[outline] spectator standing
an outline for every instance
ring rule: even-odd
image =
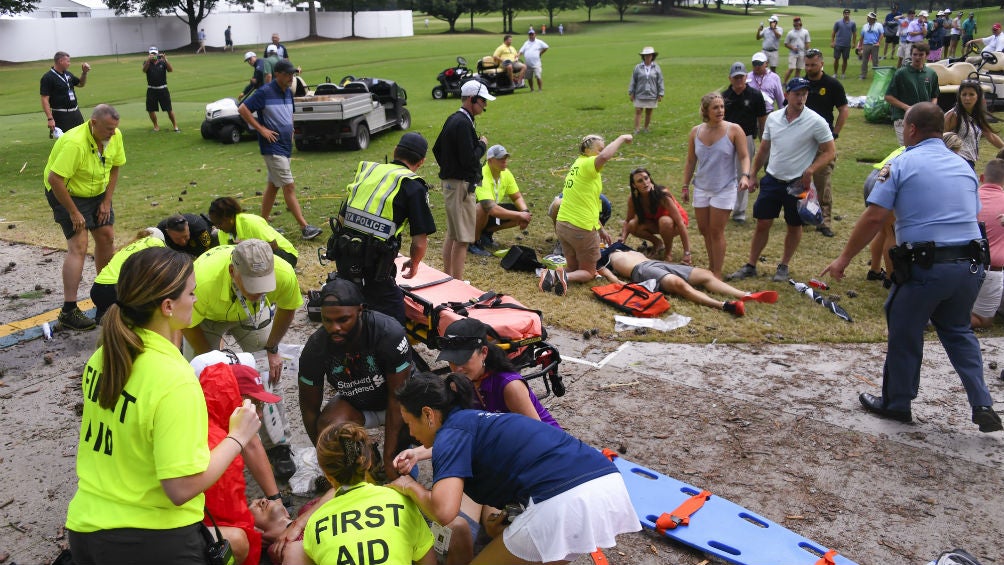
[[[980,207],[977,220],[984,223],[989,246],[990,264],[972,309],[971,324],[973,328],[988,328],[992,326],[996,313],[1001,307],[1004,294],[1004,224],[1000,221],[1004,214],[1004,160],[994,159],[988,162],[980,181],[979,191]]]
[[[751,171],[754,191],[759,185],[762,189],[754,205],[753,212],[758,221],[752,240],[748,262],[738,271],[729,276],[728,280],[739,280],[757,276],[756,265],[768,241],[771,226],[783,209],[787,227],[782,258],[773,277],[774,282],[786,282],[789,278],[789,262],[798,247],[802,234],[802,222],[797,210],[798,198],[788,189],[791,184],[798,188],[796,195],[809,185],[815,172],[831,161],[835,155],[833,136],[824,119],[806,106],[810,85],[808,80],[797,77],[788,82],[785,108],[771,113],[766,120],[762,141]],[[755,176],[766,163],[766,173],[760,181]]]
[[[756,34],[756,39],[762,40],[761,51],[766,55],[768,64],[771,71],[776,73],[778,62],[778,51],[780,46],[783,30],[778,24],[778,19],[776,15],[771,15],[768,20],[768,26],[766,30],[761,22]]]
[[[225,44],[224,51],[229,49],[232,53],[234,50],[234,46],[232,36],[232,30],[230,25],[228,25],[224,32],[225,40]]]
[[[970,12],[966,20],[962,21],[961,28],[962,32],[960,41],[963,45],[963,51],[961,56],[967,55],[968,43],[972,41],[978,32],[977,22],[976,21],[973,12]]]
[[[321,326],[309,337],[300,356],[298,382],[300,410],[304,428],[314,445],[322,431],[330,426],[350,422],[369,428],[385,426],[383,466],[389,480],[398,476],[392,461],[398,451],[397,440],[403,424],[399,404],[393,393],[403,385],[412,370],[412,353],[403,326],[393,318],[364,306],[365,300],[361,286],[345,279],[337,278],[326,283],[321,290]],[[325,380],[336,393],[328,402],[324,402]]]
[[[50,132],[50,137],[56,137],[85,122],[79,108],[75,88],[85,86],[91,67],[86,62],[81,65],[81,74],[79,78],[73,75],[69,70],[71,59],[69,54],[60,50],[54,54],[52,67],[40,78],[40,96],[42,109],[47,119],[47,125]]]
[[[197,34],[199,46],[195,54],[201,53],[206,54],[206,44],[207,36],[204,28],[201,28]]]
[[[768,114],[767,104],[761,92],[748,82],[745,66],[740,62],[736,62],[730,67],[729,78],[730,86],[722,91],[725,108],[724,120],[737,124],[742,128],[746,138],[747,155],[751,156],[755,155],[754,139],[761,134]],[[746,219],[749,191],[738,191],[732,215],[733,220],[740,224],[745,223]],[[737,178],[750,171],[748,164],[744,166],[738,159],[735,164],[735,173]],[[689,187],[684,187],[683,202],[689,202]],[[783,104],[781,99],[778,104]]]
[[[295,68],[287,61],[280,61],[275,68],[275,80],[258,89],[241,104],[238,109],[241,116],[258,133],[260,150],[266,164],[268,180],[262,200],[261,217],[269,219],[276,196],[281,188],[286,206],[299,225],[303,239],[308,240],[314,239],[321,233],[320,229],[307,223],[301,210],[295,191],[294,179],[290,167],[293,139],[293,98],[291,88]],[[253,113],[259,114],[257,120]]]
[[[68,506],[66,528],[75,563],[156,563],[205,564],[205,540],[200,532],[204,511],[204,491],[212,486],[241,451],[261,424],[250,400],[230,411],[228,441],[221,441],[211,452],[207,445],[207,405],[193,371],[170,338],[192,318],[195,282],[190,259],[169,249],[155,248],[140,251],[126,260],[117,284],[118,296],[103,321],[101,343],[83,370],[82,416],[76,458],[77,488]]]
[[[811,37],[808,31],[802,27],[802,19],[797,16],[793,18],[793,29],[786,34],[785,43],[785,47],[789,49],[788,68],[784,80],[786,83],[792,75],[799,77],[804,69],[804,60],[805,52],[811,45]]]
[[[870,59],[873,69],[878,66],[879,54],[879,43],[884,35],[885,27],[877,22],[877,16],[875,12],[870,12],[867,16],[867,22],[862,28],[858,48],[860,52],[862,64],[859,76],[859,80],[866,80],[868,72],[868,64]]]
[[[263,63],[264,85],[272,81],[274,77],[274,71],[275,67],[281,59],[279,57],[277,47],[274,45],[268,45],[265,50],[265,55]]]
[[[188,213],[184,214],[175,214],[159,222],[157,227],[166,237],[166,245],[173,250],[188,254],[194,259],[209,249],[219,244],[219,239],[210,222],[200,215]]]
[[[890,46],[892,46],[893,52],[893,57],[896,57],[898,50],[899,37],[898,33],[899,29],[899,16],[901,16],[899,9],[898,3],[893,3],[891,10],[886,15],[883,23],[885,42],[881,59],[887,59]]]
[[[950,13],[948,17],[950,18],[949,42],[947,56],[949,58],[955,58],[961,33],[961,17],[964,11],[960,10],[953,15]]]
[[[836,78],[826,75],[823,69],[824,61],[822,53],[818,50],[809,50],[806,57],[806,76],[810,85],[806,107],[823,117],[831,131],[834,141],[838,138],[849,115],[849,109],[844,87]],[[813,178],[823,216],[823,223],[816,227],[816,231],[827,237],[833,237],[832,224],[832,174],[835,167],[836,155],[832,159],[815,171]]]
[[[964,158],[975,171],[975,165],[979,158],[979,143],[982,136],[986,137],[989,142],[999,149],[1004,148],[1004,142],[991,126],[988,120],[983,91],[980,82],[968,79],[961,82],[958,92],[955,106],[945,115],[945,132],[950,131],[955,133],[960,137],[962,144],[958,154]]]
[[[536,39],[536,35],[532,28],[528,31],[528,38],[520,48],[519,53],[524,59],[529,70],[530,80],[530,91],[534,91],[533,80],[536,76],[537,86],[537,90],[542,90],[542,55],[549,49],[549,45],[542,40]]]
[[[475,190],[482,182],[480,161],[487,151],[487,136],[477,136],[474,119],[484,111],[489,101],[495,100],[485,85],[476,80],[465,82],[461,88],[462,106],[447,118],[432,150],[440,167],[439,177],[443,182],[443,192],[447,223],[447,230],[443,246],[444,271],[455,279],[462,280],[468,245],[475,242],[476,220]]]
[[[926,67],[926,58],[930,48],[926,42],[919,42],[911,45],[910,58],[910,64],[897,70],[886,91],[885,100],[890,104],[890,111],[897,139],[900,145],[904,144],[903,134],[905,113],[913,104],[929,101],[936,102],[940,93],[937,74],[933,70]]]
[[[558,25],[559,35],[563,35],[564,29],[563,23]]]
[[[650,46],[645,46],[640,53],[642,61],[634,67],[628,91],[630,99],[633,103],[635,108],[634,123],[634,133],[637,134],[642,131],[648,134],[652,113],[665,94],[664,80],[661,69],[655,60],[659,54]],[[644,129],[640,131],[640,120],[643,110],[645,115]]]
[[[748,193],[750,186],[750,160],[744,130],[737,124],[726,121],[724,103],[720,93],[713,92],[702,97],[701,104],[702,123],[691,130],[688,141],[688,150],[684,173],[684,184],[689,185],[692,178],[694,186],[694,209],[700,232],[704,238],[709,261],[709,270],[721,280],[726,251],[725,226],[734,207],[737,193]],[[684,264],[690,263],[685,256]]]
[[[146,109],[153,124],[153,131],[160,131],[157,116],[158,108],[167,112],[175,132],[180,132],[173,110],[170,94],[167,84],[167,72],[173,72],[173,67],[164,54],[159,53],[157,47],[149,47],[148,56],[143,63],[143,71],[146,75],[148,84],[146,98]]]
[[[768,59],[765,53],[757,52],[752,57],[752,70],[746,75],[746,83],[754,88],[764,96],[767,111],[778,109],[783,105],[784,93],[780,77],[768,67]]]
[[[477,215],[477,243],[469,246],[468,250],[477,255],[489,255],[488,249],[497,247],[493,239],[493,234],[504,229],[517,227],[523,231],[527,228],[532,217],[514,176],[508,166],[510,155],[503,145],[493,145],[487,151],[485,164],[482,170],[482,184],[476,189],[475,198],[478,202]],[[510,202],[501,202],[505,196]]]
[[[253,74],[243,91],[238,97],[238,101],[242,100],[255,90],[265,84],[264,77],[264,69],[265,61],[258,58],[254,52],[250,51],[245,53],[244,60],[247,63],[253,68]]]
[[[403,279],[413,278],[426,254],[429,234],[435,233],[436,227],[428,201],[428,184],[417,172],[425,161],[428,144],[421,134],[410,132],[402,135],[395,149],[392,163],[359,162],[353,182],[346,188],[349,196],[339,212],[336,236],[343,242],[347,239],[362,241],[362,245],[337,246],[336,264],[339,275],[362,285],[364,296],[369,307],[395,319],[402,325],[406,323],[403,291],[396,284],[397,267],[395,261],[402,247],[404,230],[408,229],[411,240],[408,258],[403,264]]]
[[[893,257],[903,257],[904,268],[897,265],[895,282],[885,305],[888,333],[888,346],[883,375],[882,395],[860,393],[859,400],[866,410],[880,417],[906,422],[912,422],[911,404],[919,389],[925,328],[930,320],[961,380],[972,409],[972,421],[985,433],[1004,429],[984,380],[980,347],[970,324],[970,315],[984,275],[982,251],[986,249],[977,222],[980,200],[976,175],[961,158],[947,149],[941,138],[944,121],[942,111],[933,102],[922,102],[908,108],[904,120],[904,138],[909,149],[889,164],[888,173],[881,176],[868,198],[869,206],[859,219],[843,251],[823,272],[841,280],[849,263],[882,227],[890,213],[895,213],[897,247]]]
[[[905,43],[901,42],[901,50],[904,60],[908,59],[911,53],[910,48],[913,44],[920,43],[927,43],[928,31],[928,20],[929,16],[928,12],[921,10],[915,19],[911,20],[906,28]]]
[[[834,50],[834,72],[833,77],[836,78],[839,70],[841,78],[846,78],[846,70],[847,62],[851,48],[858,43],[856,22],[852,21],[850,17],[851,9],[844,9],[842,19],[835,22],[833,26],[831,37],[831,46]]]
[[[228,344],[236,343],[244,353],[265,352],[269,370],[270,391],[279,384],[283,361],[278,349],[289,328],[296,310],[304,304],[295,271],[286,262],[275,257],[267,242],[250,238],[233,246],[219,246],[206,252],[194,261],[197,301],[190,321],[183,331],[185,356],[190,358],[221,348],[226,335]],[[296,466],[291,457],[290,444],[291,437],[282,403],[276,405],[280,429],[274,438],[268,430],[260,436],[273,464],[276,478],[287,479],[295,472]]]
[[[897,33],[899,40],[897,50],[897,68],[902,66],[904,60],[909,60],[910,56],[910,49],[911,43],[908,37],[908,31],[916,19],[916,12],[911,7],[908,11],[906,16],[897,16]]]
[[[278,33],[273,33],[271,36],[271,45],[274,45],[276,47],[278,58],[288,61],[289,57],[288,49],[284,45],[280,43],[280,37]]]
[[[52,149],[43,173],[46,198],[53,213],[53,219],[60,226],[67,241],[67,251],[62,268],[62,278],[64,303],[57,320],[65,327],[76,330],[89,330],[95,328],[95,322],[84,314],[77,306],[77,297],[88,247],[88,233],[93,234],[95,271],[99,274],[114,254],[114,213],[112,201],[118,183],[120,167],[126,163],[122,132],[118,128],[120,115],[111,105],[99,104],[94,110],[88,123],[72,129],[57,140]]]

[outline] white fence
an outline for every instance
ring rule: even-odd
[[[109,55],[144,52],[152,45],[168,50],[188,45],[191,41],[188,26],[173,16],[153,18],[131,17],[108,18],[14,19],[0,21],[0,34],[6,45],[17,45],[16,49],[6,51],[0,59],[15,62],[21,62],[50,59],[56,51],[65,51],[76,57]],[[269,42],[273,33],[279,33],[283,42],[306,38],[309,30],[308,12],[287,12],[283,13],[228,13],[212,14],[199,24],[207,33],[207,47],[223,47],[225,30],[230,24],[235,44],[256,46],[256,51]],[[413,36],[412,11],[388,11],[384,12],[360,12],[355,15],[356,36],[370,38]],[[341,38],[350,37],[352,27],[351,14],[344,12],[317,12],[318,34],[323,37]]]

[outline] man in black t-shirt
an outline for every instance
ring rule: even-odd
[[[84,88],[91,66],[85,62],[81,66],[81,76],[78,78],[69,71],[71,57],[67,52],[59,51],[54,54],[54,65],[40,78],[40,90],[41,106],[47,118],[47,125],[52,137],[56,127],[63,133],[85,122],[79,109],[74,87]]]
[[[826,74],[823,70],[824,59],[819,49],[811,49],[806,52],[805,62],[806,78],[810,84],[806,106],[824,118],[831,130],[835,141],[838,138],[849,114],[849,109],[844,87],[837,79]],[[832,194],[831,177],[835,167],[836,157],[830,163],[815,173],[813,178],[823,215],[823,223],[816,227],[816,231],[827,237],[834,237],[831,224],[832,210]]]
[[[177,251],[188,254],[194,258],[198,257],[207,250],[219,244],[218,236],[211,224],[205,219],[199,215],[193,214],[175,214],[161,221],[157,226],[166,236],[166,243],[168,247]]]
[[[312,444],[316,444],[319,433],[330,425],[346,422],[354,422],[367,428],[375,428],[385,424],[384,465],[389,481],[398,476],[393,464],[402,423],[400,409],[394,393],[402,385],[412,369],[412,353],[403,328],[396,320],[379,312],[366,309],[361,287],[350,281],[336,277],[321,289],[321,327],[308,338],[299,359],[299,403],[304,426]],[[325,380],[334,388],[335,396],[322,408]]]
[[[751,163],[755,153],[754,138],[758,137],[763,128],[768,111],[766,103],[762,93],[746,82],[746,66],[741,62],[736,62],[731,66],[729,76],[730,86],[721,92],[725,107],[725,120],[740,125],[746,135],[748,152]],[[739,190],[731,218],[738,223],[745,223],[749,192]],[[737,158],[737,178],[748,171],[740,170],[741,164]]]
[[[180,132],[173,110],[169,91],[167,85],[167,72],[173,72],[173,67],[164,54],[159,53],[157,47],[149,47],[148,56],[143,63],[143,71],[146,75],[148,85],[146,99],[146,109],[152,122],[154,131],[159,131],[159,127],[156,112],[160,109],[167,112],[175,132]]]

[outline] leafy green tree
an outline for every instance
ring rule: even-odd
[[[564,10],[571,10],[577,8],[582,2],[582,0],[544,0],[544,7],[548,14],[548,26],[552,28],[554,27],[554,14]]]
[[[456,21],[467,12],[467,4],[462,0],[417,0],[416,5],[417,9],[428,14],[437,19],[447,22],[451,32],[455,32]]]
[[[606,0],[583,0],[583,4],[587,9],[587,21],[591,23],[591,13],[594,8],[600,7],[606,4]]]
[[[217,0],[106,0],[106,5],[120,15],[132,11],[136,11],[147,17],[173,15],[188,25],[192,44],[196,44],[198,33],[198,27],[201,22],[206,19],[216,6]],[[235,3],[247,9],[252,8],[253,0],[236,0]]]
[[[14,15],[22,13],[28,13],[34,11],[37,5],[36,0],[0,0],[0,15]]]
[[[610,4],[614,6],[619,15],[619,19],[622,23],[624,20],[624,15],[633,3],[633,0],[610,0]]]

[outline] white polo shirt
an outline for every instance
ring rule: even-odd
[[[826,121],[818,114],[806,106],[797,118],[790,122],[785,117],[786,107],[770,113],[767,118],[762,136],[763,140],[770,141],[769,162],[766,169],[769,174],[780,180],[791,180],[801,177],[814,160],[820,144],[834,140]]]

